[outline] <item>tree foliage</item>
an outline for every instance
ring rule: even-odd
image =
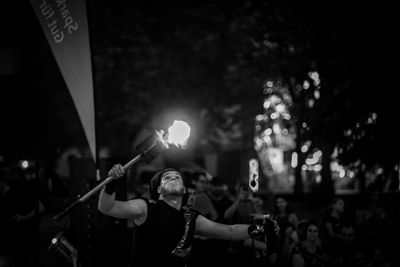
[[[390,166],[399,162],[399,155],[387,152],[387,147],[399,147],[398,132],[393,125],[393,109],[396,100],[392,96],[392,85],[387,78],[385,59],[391,53],[385,37],[391,33],[385,30],[389,23],[382,7],[364,3],[362,7],[336,1],[321,2],[315,1],[299,2],[287,0],[279,1],[204,1],[196,3],[187,2],[121,1],[88,1],[89,21],[96,95],[97,134],[100,145],[112,144],[115,155],[124,155],[130,153],[129,145],[142,126],[161,113],[166,113],[170,109],[180,109],[188,112],[193,120],[198,122],[198,142],[217,149],[226,143],[247,140],[246,146],[251,147],[255,115],[262,111],[263,85],[268,80],[280,81],[289,87],[293,100],[292,112],[297,128],[298,145],[309,139],[315,147],[325,150],[324,155],[328,160],[335,147],[341,148],[340,159],[344,165],[360,159],[369,164],[381,162]],[[37,116],[44,116],[50,126],[45,128],[49,142],[54,145],[82,144],[81,129],[72,109],[64,108],[72,103],[66,92],[58,94],[64,86],[49,49],[32,14],[27,17],[31,23],[24,36],[33,41],[20,46],[25,55],[22,74],[28,77],[26,81],[43,93],[46,103],[37,105]],[[42,62],[39,75],[27,74],[37,62]],[[318,72],[321,84],[314,86],[311,72]],[[374,113],[377,117],[374,124],[366,123]],[[304,90],[305,80],[311,85]],[[33,11],[24,8],[26,14]],[[20,36],[17,43],[22,44]],[[308,127],[302,127],[304,121]]]
[[[377,26],[369,18],[373,11],[372,6],[365,5],[364,13],[360,13],[359,7],[338,2],[252,1],[232,2],[220,2],[208,1],[196,5],[182,2],[175,5],[161,4],[155,10],[152,3],[137,2],[131,5],[124,2],[115,9],[100,9],[96,13],[93,36],[98,98],[101,107],[99,120],[105,132],[111,136],[117,131],[142,124],[144,120],[175,105],[187,107],[203,125],[201,135],[215,146],[224,139],[216,137],[222,132],[227,133],[239,125],[244,137],[252,135],[251,121],[262,108],[262,87],[266,80],[279,80],[288,85],[294,100],[292,113],[298,126],[298,144],[310,139],[313,146],[323,150],[325,178],[329,192],[330,173],[329,169],[330,157],[336,147],[342,147],[340,158],[344,165],[361,158],[366,160],[377,157],[381,143],[387,145],[383,134],[376,128],[385,126],[388,113],[376,99],[385,100],[384,96],[376,94],[373,84],[367,79],[381,76],[376,55],[382,47],[373,45],[368,39],[370,33],[379,34]],[[345,132],[362,120],[366,120],[375,111],[378,115],[378,124],[370,126],[363,138],[356,141],[346,139]],[[228,123],[225,111],[235,105],[238,116],[234,116],[238,123]],[[310,76],[311,72],[317,72],[321,81],[320,85],[314,85]],[[311,87],[305,90],[303,85],[306,80]],[[308,127],[301,127],[305,121]]]

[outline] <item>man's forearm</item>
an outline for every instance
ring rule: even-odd
[[[195,233],[204,237],[221,239],[225,240],[238,241],[244,240],[249,238],[253,238],[263,234],[264,228],[258,225],[238,224],[230,225],[218,223],[209,220],[203,216],[199,215],[196,220],[196,228]]]
[[[207,237],[235,241],[239,241],[244,240],[248,238],[250,238],[248,231],[248,229],[249,225],[241,224],[227,225],[219,224],[218,224],[214,226],[214,228],[208,233]]]
[[[229,225],[227,235],[229,236],[231,240],[236,241],[244,240],[250,238],[248,231],[249,225],[241,224],[236,224],[234,225]]]
[[[98,202],[98,210],[107,215],[113,206],[115,201],[115,193],[110,194],[106,193],[104,188],[103,188],[100,193],[99,199]]]

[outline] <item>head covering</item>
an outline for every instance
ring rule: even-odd
[[[163,170],[158,172],[151,178],[150,183],[149,190],[150,195],[150,199],[155,201],[158,200],[159,197],[158,188],[160,186],[161,180],[164,174],[171,171],[174,171],[179,173],[176,169],[172,168],[167,168]]]

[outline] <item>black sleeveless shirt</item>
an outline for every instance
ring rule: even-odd
[[[194,212],[190,212],[191,220],[185,219],[185,209],[178,210],[172,207],[165,202],[160,200],[155,203],[151,203],[145,199],[148,209],[146,221],[141,225],[137,227],[137,231],[135,237],[135,247],[132,266],[138,267],[145,266],[160,266],[160,264],[177,267],[186,265],[188,253],[181,253],[185,251],[189,253],[193,238],[195,229],[195,223],[198,213]],[[185,232],[185,228],[187,232],[187,237],[184,243],[182,250],[176,250],[173,252],[181,242]]]

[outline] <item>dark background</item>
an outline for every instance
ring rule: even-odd
[[[313,136],[325,138],[322,128],[327,126],[334,129],[330,142],[339,143],[343,141],[343,131],[353,126],[370,112],[378,113],[378,121],[361,146],[352,151],[353,158],[368,154],[372,161],[398,162],[397,149],[399,145],[396,123],[397,97],[393,38],[394,24],[390,7],[373,3],[351,4],[339,1],[297,3],[293,1],[210,1],[194,4],[183,1],[164,3],[149,1],[87,1],[91,40],[96,101],[96,120],[99,145],[110,145],[114,156],[125,156],[131,153],[127,143],[132,142],[140,128],[155,116],[172,107],[187,112],[189,117],[198,123],[196,146],[203,139],[218,149],[218,140],[209,140],[213,129],[223,118],[218,108],[238,104],[242,105],[242,117],[237,119],[250,125],[254,115],[262,109],[262,83],[268,79],[279,79],[288,84],[291,77],[300,82],[313,67],[319,71],[323,85],[320,103],[312,112],[304,112],[305,94],[296,95],[293,111],[313,122]],[[1,9],[1,97],[0,112],[2,126],[0,149],[6,158],[52,158],[66,147],[73,145],[86,146],[81,127],[71,99],[43,34],[28,1],[8,2]],[[201,111],[212,115],[200,117]]]

